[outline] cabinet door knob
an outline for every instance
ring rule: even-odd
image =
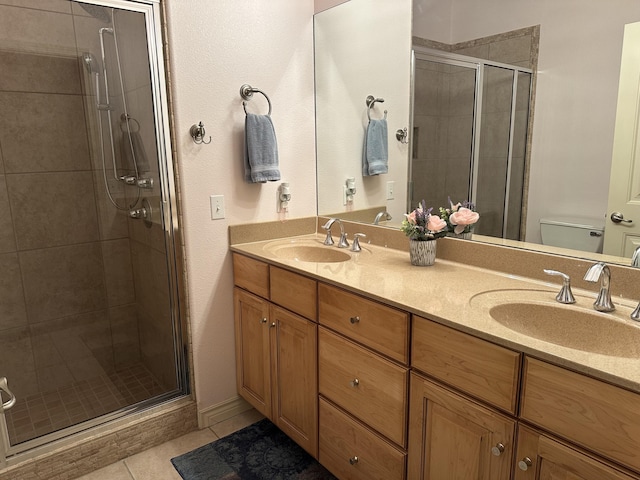
[[[519,461],[518,464],[518,468],[523,471],[527,471],[529,467],[533,466],[532,465],[532,461],[529,457],[525,457],[525,458]]]
[[[359,386],[359,380],[358,378],[354,378],[350,383],[352,387],[356,387]]]
[[[360,317],[358,316],[354,316],[356,317],[350,317],[350,322],[351,324],[355,324],[360,322]]]
[[[491,451],[494,456],[499,456],[505,451],[505,447],[504,444],[500,443],[497,443],[496,445],[491,448]]]
[[[355,465],[357,464],[359,460],[357,456],[356,456],[349,458],[349,462],[351,465]]]
[[[267,321],[268,321],[266,317],[263,317],[260,321],[261,324],[267,323]]]
[[[271,328],[276,327],[276,323],[274,322],[272,322],[270,326]]]

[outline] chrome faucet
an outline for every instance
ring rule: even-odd
[[[571,290],[570,281],[570,276],[559,271],[544,269],[544,273],[554,276],[561,276],[563,280],[563,284],[560,292],[556,295],[555,299],[560,303],[567,304],[572,304],[576,302]]]
[[[392,219],[392,216],[386,211],[380,211],[376,216],[373,223],[374,225],[378,225],[380,220],[384,217],[384,220],[388,220],[387,221]]]
[[[327,222],[322,228],[327,230],[327,234],[326,238],[324,242],[325,245],[333,245],[334,243],[333,239],[331,235],[331,227],[336,221],[339,223],[341,235],[338,244],[338,248],[345,248],[350,246],[347,240],[347,233],[345,233],[343,224],[340,219],[336,218],[330,218]]]
[[[596,283],[600,278],[601,282],[600,290],[596,300],[593,305],[595,310],[602,312],[610,312],[615,310],[615,307],[612,302],[609,288],[610,284],[610,278],[611,276],[609,267],[604,262],[598,262],[590,267],[587,271],[584,277],[585,281]]]
[[[640,268],[640,246],[636,247],[632,256],[631,262],[631,266],[633,267]]]

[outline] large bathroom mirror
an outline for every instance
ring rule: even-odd
[[[444,44],[463,43],[539,25],[539,41],[528,175],[528,189],[525,193],[526,221],[522,242],[500,242],[518,247],[546,250],[541,244],[540,219],[549,217],[600,218],[606,229],[615,227],[607,218],[609,183],[625,25],[640,21],[640,4],[634,0],[615,0],[585,3],[574,0],[493,0],[487,3],[468,0],[413,0],[386,2],[378,0],[351,0],[315,15],[316,46],[318,214],[373,223],[379,210],[388,210],[393,220],[386,220],[389,227],[397,228],[407,208],[410,146],[396,140],[395,131],[411,125],[411,50],[416,38]],[[369,94],[394,99],[375,105],[371,113],[378,119],[386,109],[389,132],[389,174],[364,178],[358,168],[361,164],[363,139],[368,120],[365,98]],[[343,185],[348,177],[355,177],[356,194],[346,202]],[[603,258],[590,252],[565,250],[566,254],[584,258]],[[629,265],[626,251],[623,256],[605,258],[611,262]],[[435,174],[422,180],[437,186],[438,178]],[[382,8],[379,4],[394,3],[393,11]],[[375,90],[369,86],[372,79],[376,81]],[[359,92],[341,96],[337,92]],[[444,196],[440,201],[443,206],[448,199]],[[345,149],[345,137],[351,144]]]

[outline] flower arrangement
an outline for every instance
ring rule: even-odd
[[[439,212],[442,219],[446,222],[448,229],[456,234],[459,234],[471,232],[474,224],[478,221],[479,217],[474,204],[466,200],[461,203],[459,202],[454,205],[449,196],[448,200],[450,208],[439,207]]]
[[[402,222],[401,229],[409,238],[413,240],[424,241],[433,240],[446,235],[447,231],[447,223],[438,216],[431,214],[433,207],[427,209],[425,201],[423,199],[416,209],[409,214],[405,214],[405,218]]]

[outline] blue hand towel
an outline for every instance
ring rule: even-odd
[[[363,176],[383,174],[388,172],[388,130],[386,118],[378,120],[374,119],[369,121],[365,137],[363,156]]]
[[[267,181],[279,181],[280,177],[277,144],[274,127],[270,116],[266,115],[259,115],[247,113],[245,121],[245,180],[250,183],[263,183]]]

